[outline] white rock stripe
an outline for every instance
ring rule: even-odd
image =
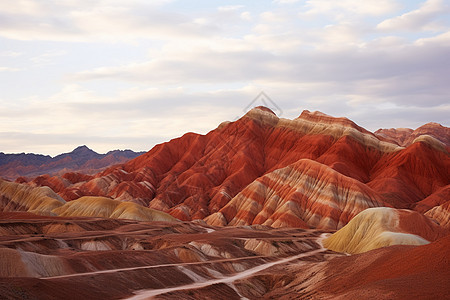
[[[136,295],[125,299],[130,300],[141,300],[150,299],[155,296],[171,292],[192,289],[196,289],[206,287],[212,285],[221,283],[228,284],[232,283],[237,280],[241,279],[246,278],[254,274],[274,266],[281,264],[287,263],[294,260],[310,256],[326,251],[328,249],[323,248],[319,249],[306,252],[290,257],[285,258],[280,260],[263,264],[238,273],[232,276],[221,278],[204,281],[201,281],[190,284],[169,288],[159,289],[140,290],[135,292]],[[318,241],[321,246],[321,241],[325,236],[321,236]]]
[[[55,279],[75,277],[90,276],[90,275],[107,274],[119,272],[139,270],[146,269],[158,268],[167,267],[177,267],[189,265],[198,265],[211,264],[215,263],[236,261],[245,260],[249,260],[263,258],[268,258],[265,256],[251,256],[249,257],[244,257],[225,259],[220,259],[207,261],[184,263],[161,264],[159,265],[150,265],[135,267],[112,269],[98,271],[79,273],[70,274],[66,275],[62,275],[47,277],[41,277],[40,279],[48,280]]]

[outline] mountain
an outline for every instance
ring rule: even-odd
[[[275,227],[290,226],[309,228],[340,229],[351,219],[366,208],[384,206],[402,209],[419,209],[424,214],[442,200],[432,200],[450,185],[450,162],[448,138],[448,128],[439,125],[425,126],[424,135],[416,136],[412,142],[403,146],[368,131],[345,118],[335,118],[319,112],[303,111],[299,117],[292,120],[280,118],[267,108],[256,107],[235,122],[224,122],[217,128],[205,135],[191,133],[156,146],[148,152],[123,164],[114,166],[92,176],[79,175],[70,173],[49,177],[37,177],[27,183],[36,186],[49,186],[67,201],[73,200],[83,196],[100,196],[135,203],[166,212],[181,220],[203,219],[211,225],[244,225],[261,224]],[[423,201],[431,203],[425,211]]]
[[[111,151],[105,154],[99,154],[85,146],[79,146],[70,153],[66,153],[53,157],[47,155],[33,154],[29,153],[13,154],[7,154],[0,152],[0,178],[14,180],[19,177],[35,177],[44,174],[49,174],[53,175],[61,173],[66,173],[70,171],[75,172],[80,172],[90,174],[94,174],[107,167],[116,164],[123,163],[144,153],[142,152],[134,152],[130,150],[117,150]]]
[[[206,135],[191,133],[156,146],[148,152],[124,163],[111,166],[97,173],[68,172],[31,178],[20,177],[14,182],[0,179],[0,293],[4,299],[146,299],[152,297],[160,299],[364,299],[444,299],[448,293],[450,232],[450,149],[448,128],[432,122],[415,130],[389,129],[372,133],[346,118],[335,118],[319,112],[304,111],[294,120],[280,118],[266,107],[256,107],[235,122],[224,122]],[[91,150],[77,149],[80,157],[90,157]],[[60,161],[73,162],[68,155]]]
[[[450,145],[450,128],[441,125],[441,124],[430,122],[414,130],[406,128],[401,128],[397,129],[393,128],[389,129],[380,129],[374,132],[377,137],[384,139],[401,146],[408,146],[412,144],[418,138],[426,136],[430,136],[439,141],[446,146]]]

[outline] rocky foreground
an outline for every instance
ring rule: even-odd
[[[426,299],[438,299],[447,293],[450,271],[448,267],[450,235],[424,246],[393,246],[350,256],[323,249],[322,240],[330,234],[320,230],[293,228],[276,229],[261,225],[238,227],[213,227],[200,222],[148,222],[92,218],[43,217],[24,213],[2,213],[0,224],[0,294],[3,299],[147,299],[151,297],[158,299],[288,299],[399,299],[403,298]]]

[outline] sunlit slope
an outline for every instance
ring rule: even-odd
[[[175,218],[163,212],[143,207],[137,204],[129,202],[123,202],[103,197],[85,196],[76,200],[68,202],[64,205],[51,211],[59,216],[66,217],[78,217],[76,216],[93,217],[112,218],[119,219],[129,219],[141,221],[176,221]]]
[[[339,252],[354,253],[360,253],[379,248],[394,245],[423,245],[449,233],[426,217],[417,212],[406,210],[400,210],[392,208],[383,207],[381,208],[373,208],[367,209],[360,213],[345,226],[322,242],[326,248]]]
[[[129,202],[123,202],[104,197],[85,196],[73,201],[67,202],[55,193],[48,187],[32,187],[27,185],[5,181],[0,181],[0,210],[3,212],[28,212],[40,215],[48,215],[70,217],[100,217],[105,218],[128,219],[143,221],[177,221],[175,218],[166,213],[141,206],[137,204]]]
[[[67,202],[53,191],[53,190],[46,186],[33,188],[27,185],[5,181],[0,179],[0,207],[2,211],[25,211],[43,215],[51,215],[51,211],[55,208],[63,205]]]

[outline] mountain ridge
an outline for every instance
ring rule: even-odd
[[[238,224],[242,225],[269,224],[279,226],[300,226],[338,229],[365,208],[380,206],[414,209],[423,199],[431,197],[450,183],[450,157],[446,148],[438,147],[441,142],[431,136],[433,128],[446,134],[449,128],[434,125],[420,131],[431,138],[415,137],[411,144],[405,147],[378,137],[347,118],[335,118],[319,112],[303,111],[298,118],[292,120],[280,118],[268,109],[258,107],[251,110],[238,120],[220,125],[205,135],[189,133],[156,146],[144,154],[123,164],[110,167],[96,174],[84,177],[70,172],[61,176],[41,176],[29,181],[21,181],[36,186],[49,186],[67,201],[75,200],[83,196],[96,196],[107,197],[121,201],[130,201],[154,209],[160,210],[184,221],[202,219],[213,224]],[[246,188],[245,197],[248,207],[259,207],[242,211],[231,206]],[[327,185],[332,196],[317,202],[312,195],[318,195],[323,183]],[[255,201],[266,188],[268,197]],[[309,182],[308,190],[302,190],[300,182]],[[274,214],[256,217],[259,210]],[[445,213],[447,205],[431,215]],[[252,210],[255,214],[255,218],[247,216]],[[286,188],[292,190],[286,195]],[[309,216],[310,207],[314,207]]]
[[[98,172],[102,169],[114,164],[122,163],[128,160],[137,157],[145,152],[136,152],[129,150],[113,150],[101,155],[84,145],[77,147],[70,152],[61,154],[54,156],[30,153],[19,153],[7,154],[0,151],[0,177],[10,180],[14,180],[20,177],[34,177],[45,174],[55,175],[61,172],[65,173],[71,171],[82,172],[92,174]]]

